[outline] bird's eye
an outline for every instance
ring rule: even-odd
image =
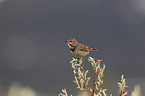
[[[72,42],[71,40],[70,42]]]

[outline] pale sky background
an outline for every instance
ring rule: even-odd
[[[117,82],[123,73],[128,80],[136,80],[132,84],[128,83],[132,89],[136,84],[140,84],[143,87],[145,84],[145,17],[145,1],[143,0],[77,0],[0,0],[0,82],[4,88],[8,88],[12,83],[17,82],[25,86],[29,86],[37,92],[52,94],[55,96],[60,92],[62,88],[67,88],[71,94],[72,89],[76,87],[73,81],[73,75],[71,67],[69,63],[74,56],[70,53],[68,46],[63,42],[67,39],[71,37],[76,38],[79,42],[87,45],[91,47],[97,48],[101,51],[97,52],[92,52],[88,55],[97,58],[102,59],[106,65],[105,76],[111,81],[115,80],[114,86],[117,86]],[[90,66],[86,61],[86,67],[90,69]],[[142,93],[145,91],[144,88],[142,88]],[[72,91],[75,92],[76,90]]]

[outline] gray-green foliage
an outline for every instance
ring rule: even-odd
[[[74,57],[72,61],[70,61],[72,69],[73,69],[74,78],[74,82],[77,86],[77,89],[80,91],[78,95],[76,96],[108,96],[107,94],[107,90],[106,88],[102,88],[102,86],[100,85],[102,85],[104,81],[103,79],[104,75],[105,65],[102,61],[102,60],[97,59],[96,61],[94,58],[90,57],[89,56],[88,60],[91,64],[94,71],[93,77],[88,76],[89,70],[87,70],[85,71],[83,62],[84,64],[82,57],[78,62],[78,59],[74,59]],[[127,85],[126,86],[126,82],[123,74],[121,77],[121,81],[118,83],[119,91],[120,96],[124,96],[127,95],[129,89]],[[140,87],[137,87],[135,91],[132,91],[134,92],[129,95],[132,96],[140,96],[142,95],[137,95],[135,94],[140,94]],[[59,96],[69,96],[66,90],[67,89],[62,89],[62,93],[59,94]],[[90,82],[90,78],[92,78],[93,82],[91,83]],[[92,84],[91,87],[89,84]],[[108,95],[111,96],[112,96],[112,94]],[[72,96],[71,94],[70,96]]]
[[[121,82],[118,83],[119,90],[120,96],[124,96],[127,95],[128,90],[128,86],[126,86],[126,78],[125,80],[124,75],[122,75],[121,78]]]

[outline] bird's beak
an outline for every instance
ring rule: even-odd
[[[69,41],[67,40],[63,42],[69,43]]]

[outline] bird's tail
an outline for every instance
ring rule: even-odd
[[[91,51],[100,51],[98,49],[94,48],[90,48]]]

